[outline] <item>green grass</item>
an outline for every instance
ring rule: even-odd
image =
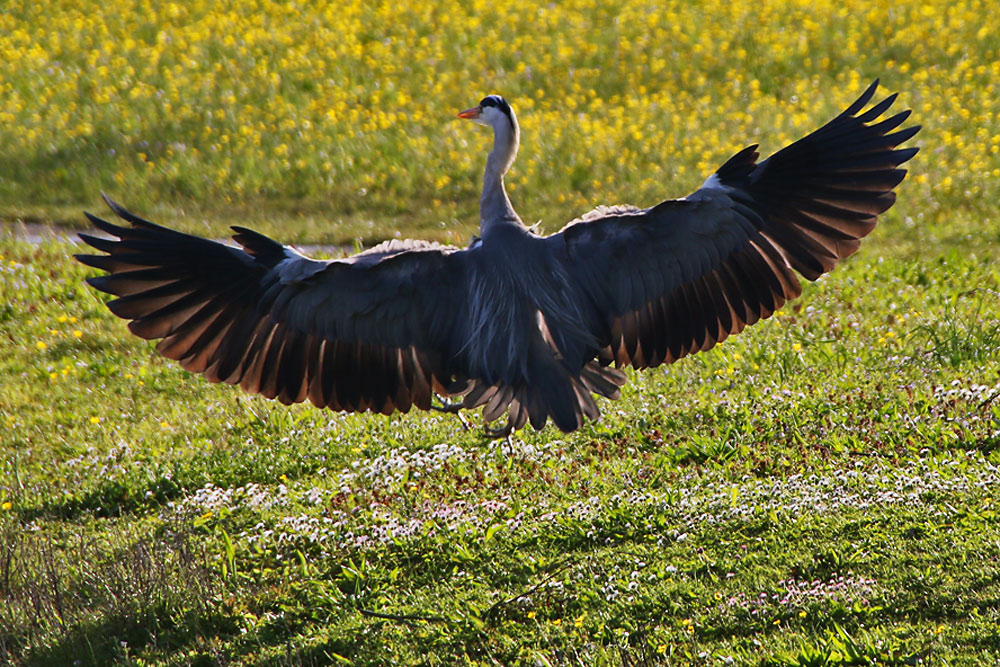
[[[861,253],[777,315],[709,352],[664,369],[633,375],[620,403],[604,403],[604,418],[574,434],[521,432],[510,447],[463,429],[455,417],[418,413],[392,417],[333,414],[302,406],[288,408],[207,383],[166,363],[109,314],[64,243],[3,242],[0,275],[0,425],[3,435],[0,498],[0,653],[17,664],[332,664],[648,664],[848,665],[987,664],[1000,658],[1000,572],[996,491],[1000,478],[1000,384],[997,249],[920,251],[877,232]]]

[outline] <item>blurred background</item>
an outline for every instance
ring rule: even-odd
[[[523,127],[522,150],[507,182],[521,217],[551,232],[600,202],[647,205],[691,191],[734,151],[759,142],[765,156],[831,118],[877,77],[886,92],[898,91],[924,130],[916,139],[923,148],[884,227],[908,252],[936,238],[999,241],[993,206],[1000,193],[1000,22],[990,2],[847,2],[822,0],[712,4],[631,0],[612,5],[594,0],[546,4],[524,3],[341,0],[294,3],[260,1],[163,3],[146,0],[8,2],[0,20],[0,220],[83,226],[82,207],[101,211],[100,190],[154,219],[220,236],[231,223],[249,224],[289,241],[347,243],[413,235],[463,243],[478,224],[478,192],[490,134],[454,118],[489,92],[509,98]]]

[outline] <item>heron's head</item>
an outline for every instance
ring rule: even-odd
[[[489,95],[481,100],[477,106],[463,111],[458,114],[459,118],[469,119],[480,124],[490,126],[496,129],[506,122],[512,129],[517,127],[516,119],[512,109],[506,100],[498,95]]]

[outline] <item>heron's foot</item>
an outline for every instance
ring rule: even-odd
[[[505,439],[509,438],[513,431],[513,425],[509,419],[508,419],[504,426],[499,428],[493,428],[488,424],[484,424],[483,428],[483,432],[486,437],[494,440]]]
[[[440,401],[441,405],[437,405],[431,404],[430,409],[436,411],[453,414],[457,416],[464,430],[470,430],[471,426],[465,418],[461,411],[463,407],[463,403],[461,400],[457,401],[448,401],[440,396],[435,397]]]

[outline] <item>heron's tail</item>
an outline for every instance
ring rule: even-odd
[[[552,355],[550,348],[530,355],[527,366],[527,379],[514,387],[507,385],[474,387],[464,398],[465,408],[484,406],[483,417],[486,422],[492,422],[508,413],[508,427],[519,430],[529,421],[536,430],[542,429],[550,416],[560,430],[570,432],[582,426],[585,418],[596,419],[601,415],[593,397],[593,393],[614,400],[620,397],[620,389],[626,378],[620,370],[591,362],[585,365],[578,375],[574,375]]]

